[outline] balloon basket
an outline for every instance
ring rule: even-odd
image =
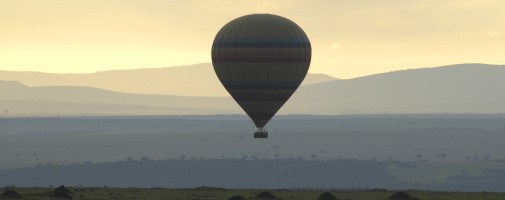
[[[254,138],[260,138],[258,139],[266,138],[264,139],[268,138],[268,131],[267,131],[264,129],[258,129],[254,134]]]

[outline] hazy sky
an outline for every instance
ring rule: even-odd
[[[269,13],[284,16],[294,21],[304,29],[312,42],[313,58],[310,71],[314,73],[327,73],[338,78],[348,78],[393,70],[461,63],[474,63],[505,64],[505,0],[383,0],[342,1],[332,0],[325,1],[309,0],[187,0],[181,1],[155,0],[0,0],[0,70],[22,70],[67,73],[100,71],[114,69],[160,67],[211,62],[210,51],[214,36],[225,23],[240,16],[253,13]]]

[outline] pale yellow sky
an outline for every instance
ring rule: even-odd
[[[316,0],[195,0],[173,1],[169,0],[0,0],[0,70],[33,71],[68,73],[92,72],[116,69],[149,68],[211,62],[210,49],[215,34],[226,22],[243,15],[254,13],[269,13],[284,16],[294,21],[304,29],[312,42],[313,56],[310,73],[326,73],[339,78],[349,78],[401,69],[438,66],[447,64],[474,63],[505,64],[505,1],[501,0],[386,0],[382,1],[370,0],[356,1]]]

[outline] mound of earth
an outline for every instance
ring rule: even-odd
[[[273,194],[267,191],[264,191],[262,192],[255,197],[258,199],[277,199]]]
[[[247,200],[245,198],[239,195],[236,195],[231,197],[227,200]]]
[[[319,200],[338,200],[334,195],[328,192],[325,192],[319,196],[318,199]]]
[[[23,197],[15,191],[13,190],[8,189],[1,194],[3,195],[0,195],[0,197],[8,199],[20,199]]]
[[[71,197],[70,194],[63,191],[54,191],[49,195],[52,197],[57,198],[68,199],[72,199],[72,195]]]
[[[419,198],[413,197],[408,194],[409,193],[403,192],[399,191],[401,192],[397,192],[393,194],[389,197],[389,199],[394,200],[420,200]]]
[[[58,187],[53,190],[55,192],[63,192],[68,194],[72,194],[72,192],[67,188],[63,185],[62,185]]]

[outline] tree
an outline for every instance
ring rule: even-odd
[[[143,156],[139,159],[143,162],[151,161],[151,158],[150,158],[146,156]]]
[[[38,162],[40,160],[39,155],[37,153],[33,153],[32,155]]]
[[[416,155],[417,159],[417,162],[420,163],[421,162],[422,154],[418,154]]]

